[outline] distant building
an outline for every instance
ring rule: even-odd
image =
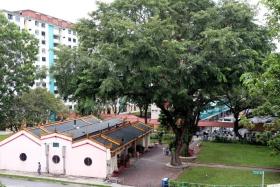
[[[130,157],[144,151],[150,144],[150,134],[153,129],[149,126],[139,122],[133,123],[129,123],[119,119],[113,119],[101,121],[92,116],[83,118],[52,124],[45,126],[41,126],[22,130],[12,135],[0,143],[0,169],[30,172],[36,172],[38,167],[38,162],[41,163],[42,172],[53,174],[93,177],[100,178],[104,178],[112,174],[124,165],[128,164]]]
[[[160,112],[161,112],[160,108],[159,108],[154,104],[152,104],[151,107],[151,118],[152,120],[156,120],[159,119]]]
[[[35,36],[39,40],[39,44],[37,60],[35,63],[36,69],[42,68],[44,66],[49,69],[52,65],[56,62],[57,58],[55,51],[60,43],[71,48],[78,46],[78,40],[76,31],[72,30],[73,23],[57,18],[47,15],[31,10],[26,10],[12,11],[2,10],[2,11],[9,21],[14,23],[18,26],[20,30],[24,29]],[[35,85],[34,83],[33,88],[40,87],[46,88],[46,89],[57,96],[58,92],[56,82],[48,73],[46,78],[42,80],[35,80]],[[71,110],[74,109],[74,102],[65,101],[65,103]]]

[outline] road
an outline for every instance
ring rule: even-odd
[[[24,180],[20,179],[16,179],[10,178],[0,177],[0,182],[7,187],[86,187],[85,185],[77,184],[73,184],[55,183],[48,182],[32,181]]]

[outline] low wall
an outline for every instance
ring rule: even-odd
[[[193,162],[195,161],[197,157],[196,156],[186,157],[182,157],[180,156],[181,161],[184,162],[188,163]]]

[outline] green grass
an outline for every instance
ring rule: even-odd
[[[8,137],[10,135],[0,135],[0,141],[1,141]]]
[[[87,184],[75,182],[70,182],[61,180],[57,179],[59,180],[44,178],[36,177],[22,176],[16,175],[4,174],[0,173],[0,176],[11,178],[20,179],[31,181],[40,181],[54,183],[59,183],[64,185],[69,184],[77,184],[90,186],[103,187],[110,187],[106,185],[91,184]],[[1,184],[0,186],[1,187]]]
[[[182,181],[186,182],[195,183],[211,184],[220,185],[259,185],[261,182],[261,176],[259,175],[254,175],[253,176],[252,171],[231,169],[209,168],[202,167],[199,167],[195,168],[190,168],[186,170],[178,177],[178,181]],[[273,184],[280,183],[280,173],[274,173],[266,172],[265,175],[265,183],[268,184]]]
[[[198,156],[197,162],[202,163],[213,163],[229,165],[251,166],[262,167],[269,167],[280,168],[280,156],[271,156],[271,151],[268,147],[264,146],[260,146],[243,144],[223,143],[203,142],[201,146],[201,150]]]

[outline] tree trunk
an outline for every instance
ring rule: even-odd
[[[173,166],[181,166],[182,164],[180,157],[182,149],[184,144],[183,139],[184,141],[184,136],[183,129],[181,129],[176,133],[175,134],[175,148],[170,148],[172,149],[171,152],[171,159],[170,164]]]
[[[236,136],[240,139],[242,139],[242,137],[239,133],[238,131],[239,129],[239,118],[238,120],[239,116],[239,112],[235,113],[234,114],[234,119],[235,117],[234,126],[234,132]]]
[[[114,113],[116,116],[117,112],[117,102],[114,102],[113,106],[114,108]]]
[[[144,108],[144,112],[145,124],[147,124],[148,112],[148,105],[145,105]]]
[[[143,117],[143,107],[141,106],[142,107],[139,106],[140,113],[140,117]]]

